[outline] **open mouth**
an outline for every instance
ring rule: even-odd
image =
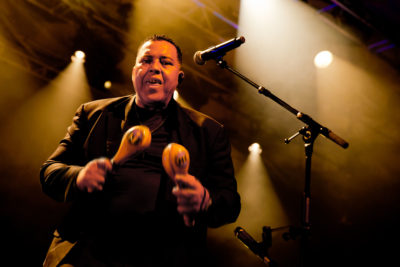
[[[161,85],[162,83],[160,79],[154,78],[152,78],[150,79],[145,82],[146,84],[155,85]]]

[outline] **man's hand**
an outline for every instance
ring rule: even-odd
[[[86,164],[86,165],[79,173],[76,182],[76,184],[79,190],[91,193],[94,191],[103,191],[103,186],[105,182],[105,177],[108,171],[112,171],[112,165],[110,160],[106,158],[101,158],[93,160]]]
[[[209,194],[206,188],[193,176],[189,174],[176,174],[175,179],[177,186],[174,187],[173,192],[177,199],[177,209],[180,214],[193,214],[197,213],[202,210],[204,210],[206,206],[205,203],[209,203],[210,199]]]

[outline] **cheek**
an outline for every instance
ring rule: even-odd
[[[176,88],[178,84],[178,73],[172,73],[174,74],[170,74],[166,77],[168,77],[168,82],[169,86],[167,87],[174,87],[171,90]]]
[[[141,85],[142,75],[143,71],[140,69],[134,69],[132,72],[132,81],[135,88],[136,90],[137,86],[140,86]]]

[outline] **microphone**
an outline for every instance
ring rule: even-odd
[[[203,51],[198,51],[195,53],[193,58],[195,63],[202,65],[206,63],[204,62],[211,59],[215,59],[223,56],[229,51],[234,49],[238,47],[243,43],[245,42],[245,38],[242,36],[240,37],[234,38],[218,45],[209,48]]]
[[[277,265],[276,263],[269,258],[268,257],[266,250],[267,249],[263,247],[263,244],[258,242],[254,240],[252,236],[245,231],[242,227],[237,227],[234,231],[236,237],[247,247],[255,254],[260,257],[267,266],[272,267],[276,267]]]

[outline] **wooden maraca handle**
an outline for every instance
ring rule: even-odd
[[[190,161],[189,153],[185,147],[181,145],[175,143],[171,143],[166,146],[163,152],[162,157],[162,163],[164,168],[166,172],[174,182],[179,189],[180,185],[175,181],[175,174],[188,174],[188,172]],[[191,227],[195,225],[195,220],[188,214],[183,214],[184,222],[186,226]]]
[[[134,126],[127,130],[124,135],[120,144],[119,148],[117,152],[112,159],[112,163],[118,165],[122,165],[130,156],[134,154],[142,151],[151,145],[151,132],[147,126],[141,125],[137,125],[139,126]]]

